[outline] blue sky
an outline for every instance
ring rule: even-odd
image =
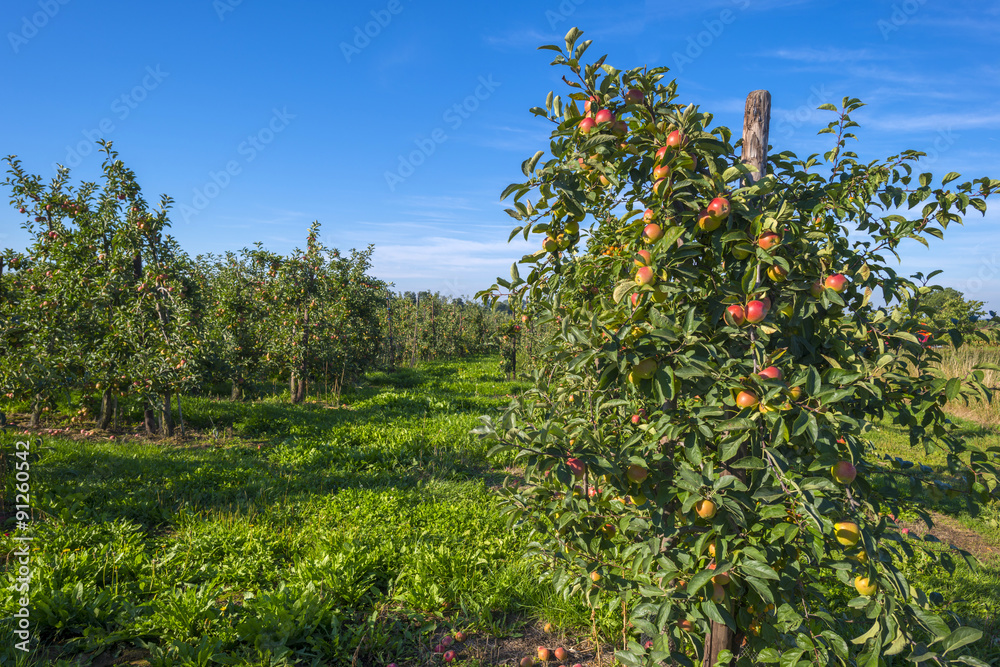
[[[174,198],[173,233],[190,254],[238,249],[258,241],[280,253],[302,244],[311,220],[321,221],[324,242],[342,250],[376,244],[374,274],[404,289],[430,289],[461,296],[487,287],[527,250],[524,244],[506,242],[511,223],[498,196],[507,184],[520,179],[520,162],[547,144],[548,124],[527,112],[551,91],[565,92],[541,44],[558,42],[574,24],[594,40],[590,55],[605,54],[616,67],[668,65],[678,80],[681,101],[694,102],[731,128],[740,128],[745,95],[762,87],[773,93],[771,144],[804,155],[829,149],[829,137],[815,134],[830,119],[814,107],[850,95],[869,104],[857,114],[860,156],[868,160],[912,149],[928,152],[928,171],[999,177],[1000,99],[999,4],[958,0],[852,1],[766,0],[646,1],[552,0],[487,3],[367,0],[352,3],[246,0],[180,0],[168,3],[66,0],[6,0],[1,11],[0,79],[6,98],[0,110],[0,154],[17,154],[29,170],[51,178],[57,162],[73,167],[73,181],[96,179],[101,161],[92,140],[104,136],[136,172],[150,202],[164,192]],[[991,210],[984,218],[977,213],[928,250],[913,242],[902,248],[902,272],[945,270],[936,280],[1000,310],[1000,266],[994,230],[1000,214]],[[0,247],[24,248],[27,240],[15,209],[1,207]]]

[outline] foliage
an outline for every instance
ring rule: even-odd
[[[938,289],[925,296],[922,301],[922,305],[933,322],[934,327],[944,330],[956,328],[966,337],[973,333],[986,313],[984,309],[985,302],[973,300],[966,300],[962,293],[952,288],[947,287]]]
[[[967,480],[973,499],[984,500],[997,489],[997,467],[979,453],[969,456],[942,409],[948,399],[988,396],[981,369],[961,378],[945,377],[933,367],[940,354],[918,343],[921,301],[931,290],[887,268],[884,258],[906,237],[925,243],[971,210],[982,211],[1000,181],[984,178],[945,188],[960,175],[913,174],[921,153],[911,151],[865,164],[846,147],[860,101],[845,98],[835,120],[820,132],[835,135],[835,146],[821,157],[775,152],[760,180],[737,158],[728,128],[712,126],[712,115],[676,101],[676,82],[665,82],[666,68],[621,70],[581,60],[589,44],[574,27],[563,46],[546,45],[573,76],[567,98],[553,94],[531,112],[553,123],[549,160],[541,150],[522,165],[527,181],[506,188],[519,234],[545,233],[543,245],[482,297],[496,301],[502,289],[540,320],[559,325],[532,390],[515,399],[499,422],[485,417],[478,433],[500,440],[494,452],[512,451],[525,468],[524,483],[504,490],[510,520],[534,530],[532,550],[559,591],[607,609],[627,610],[634,636],[617,656],[624,664],[693,664],[708,653],[708,663],[879,664],[880,657],[905,652],[910,660],[982,664],[960,654],[981,633],[948,626],[935,612],[935,602],[907,580],[898,563],[916,550],[881,516],[887,500],[867,483],[866,439],[874,419],[886,418],[906,428],[914,445],[947,453],[949,473]],[[830,470],[838,462],[854,464],[858,479],[841,483]],[[954,569],[950,554],[926,550],[929,559]],[[888,307],[871,305],[876,289]],[[649,650],[638,641],[640,633],[653,639]]]

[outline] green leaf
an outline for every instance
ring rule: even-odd
[[[943,177],[942,181],[942,185],[945,185],[952,181],[953,181],[961,176],[961,174],[957,172],[949,172]]]
[[[870,639],[876,636],[880,632],[881,628],[880,621],[876,620],[872,627],[864,634],[851,640],[852,643],[857,644],[863,644]]]
[[[958,628],[945,637],[939,640],[941,643],[940,650],[945,654],[954,649],[979,641],[982,637],[982,631],[972,628],[963,626]]]
[[[953,378],[948,381],[946,388],[946,397],[949,401],[955,399],[961,392],[961,378]]]
[[[762,579],[779,580],[778,574],[770,567],[764,563],[756,560],[746,560],[741,563],[740,568],[746,575],[758,577]]]
[[[762,469],[766,468],[766,464],[762,459],[754,457],[745,457],[731,464],[731,467],[741,469]]]
[[[837,112],[837,107],[831,103],[824,103],[817,107],[818,110],[827,110]]]
[[[842,637],[832,630],[824,630],[821,634],[828,642],[833,649],[837,656],[844,660],[847,660],[849,656],[849,648],[847,643]]]

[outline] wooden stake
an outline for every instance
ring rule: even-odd
[[[755,175],[747,179],[747,185],[754,183],[766,173],[767,155],[769,135],[769,127],[771,107],[771,94],[765,90],[758,90],[750,93],[746,99],[742,147],[742,162],[754,170]]]

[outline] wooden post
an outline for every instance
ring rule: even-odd
[[[755,174],[746,180],[748,185],[753,183],[766,174],[767,155],[771,104],[771,94],[765,90],[758,90],[750,93],[746,99],[742,146],[742,162],[754,170]]]
[[[771,102],[771,94],[765,90],[758,90],[750,93],[747,98],[745,109],[742,150],[742,161],[755,172],[745,180],[744,185],[751,185],[766,174],[767,155]],[[712,622],[705,640],[702,667],[714,667],[718,662],[718,655],[725,650],[729,650],[733,657],[731,664],[735,664],[745,635],[742,631],[734,631],[724,624]],[[739,600],[729,610],[734,618],[737,616]],[[745,483],[745,474],[739,469],[735,474]],[[742,447],[738,456],[748,456]]]

